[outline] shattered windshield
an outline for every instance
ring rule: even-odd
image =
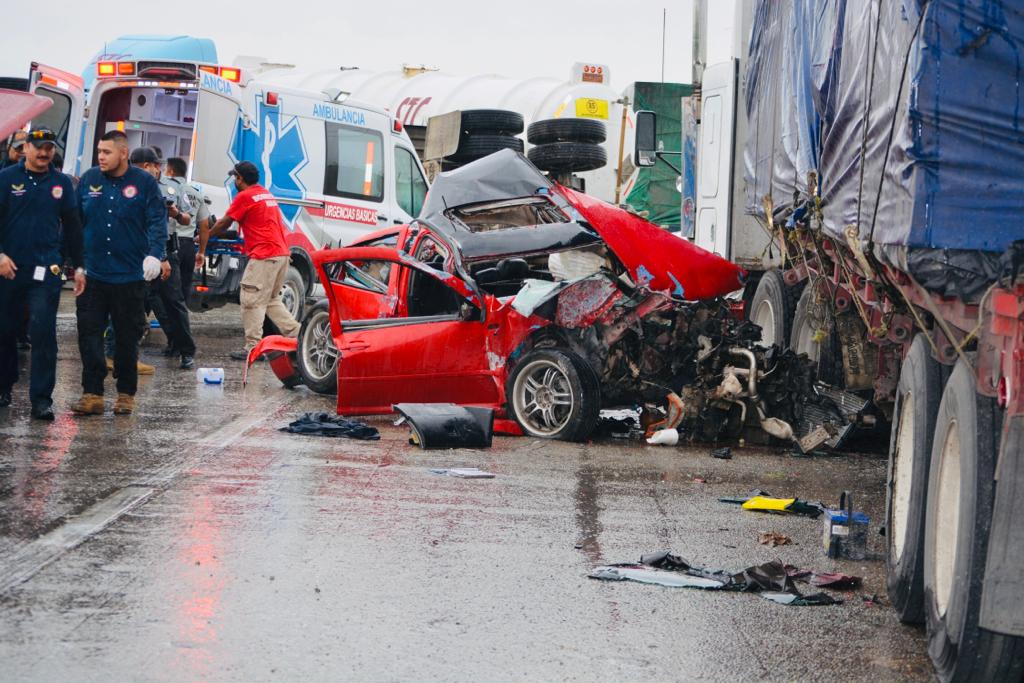
[[[559,209],[544,197],[529,197],[460,207],[451,209],[446,212],[447,217],[456,224],[474,233],[485,232],[546,224],[569,222],[569,218]]]

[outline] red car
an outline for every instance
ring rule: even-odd
[[[644,328],[659,321],[670,321],[664,332],[670,336],[683,301],[717,297],[742,287],[743,270],[739,267],[653,225],[638,216],[550,181],[521,155],[509,149],[438,177],[430,191],[418,221],[377,233],[349,247],[317,251],[313,257],[328,297],[306,316],[298,340],[268,337],[252,354],[278,350],[271,366],[288,384],[303,382],[319,393],[336,392],[339,415],[386,414],[397,403],[451,403],[494,408],[499,418],[512,417],[525,433],[538,437],[579,440],[594,430],[601,407],[634,402],[649,395],[662,399],[671,363],[671,342]]]

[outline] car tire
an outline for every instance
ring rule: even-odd
[[[473,110],[462,110],[461,115],[461,129],[468,133],[486,133],[503,134],[511,136],[521,134],[524,128],[524,120],[522,115],[513,111],[493,109],[477,109]]]
[[[565,119],[550,119],[533,122],[527,128],[527,141],[532,145],[543,145],[558,142],[574,142],[594,144],[603,143],[606,139],[606,125],[600,120],[567,118]]]
[[[325,300],[317,303],[311,308],[303,321],[299,332],[296,356],[296,365],[304,384],[316,393],[330,395],[337,394],[337,365],[339,354],[332,337],[330,325],[329,303]]]
[[[541,349],[527,353],[514,368],[506,383],[506,398],[509,412],[528,436],[569,441],[581,441],[590,435],[598,423],[600,407],[600,389],[596,374],[585,360],[565,349]]]
[[[924,555],[924,596],[929,656],[940,681],[1019,681],[1024,673],[1024,639],[995,633],[979,627],[979,614],[995,489],[994,475],[1000,426],[1000,412],[994,400],[976,393],[973,369],[961,359],[957,364],[944,389],[937,416],[929,473]]]
[[[293,317],[297,321],[302,320],[305,303],[306,284],[300,272],[296,267],[289,265],[281,291],[282,301]]]
[[[842,359],[838,344],[834,314],[829,303],[831,297],[827,289],[830,285],[822,279],[815,282],[810,282],[804,287],[794,311],[790,339],[790,347],[796,354],[807,354],[808,358],[817,363],[817,378],[834,386],[842,388],[845,384]]]
[[[557,142],[533,147],[528,152],[528,159],[540,170],[551,172],[583,172],[597,169],[607,165],[607,155],[604,147],[594,144],[574,142]]]
[[[487,133],[464,135],[455,153],[449,156],[448,159],[459,162],[467,162],[479,159],[501,150],[510,149],[520,152],[524,151],[524,144],[521,139],[507,135]]]
[[[900,620],[905,623],[924,623],[924,618],[924,530],[930,461],[936,421],[944,383],[949,372],[933,358],[925,334],[917,334],[901,367],[894,409],[889,451],[886,516],[886,559],[888,595]]]
[[[787,284],[781,271],[774,269],[764,273],[759,282],[750,303],[748,319],[762,328],[762,345],[766,347],[776,344],[783,349],[788,347],[791,340],[794,312],[805,285],[806,281],[791,286]]]

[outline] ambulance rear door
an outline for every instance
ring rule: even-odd
[[[85,101],[84,81],[80,76],[51,67],[33,62],[30,69],[29,92],[49,98],[55,103],[46,111],[34,118],[31,124],[34,127],[48,127],[57,134],[57,149],[64,158],[63,172],[77,174],[78,162],[80,156],[83,136]]]
[[[200,79],[196,115],[196,122],[192,140],[190,181],[201,186],[212,202],[211,211],[218,216],[222,216],[228,205],[230,195],[233,191],[233,184],[229,183],[228,173],[239,159],[237,155],[242,132],[249,123],[242,106],[242,87],[214,74],[203,71]]]

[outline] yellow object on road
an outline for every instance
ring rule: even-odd
[[[788,509],[797,499],[791,498],[786,499],[780,498],[773,498],[762,496],[755,496],[742,503],[742,509],[752,510],[782,512],[786,512]]]

